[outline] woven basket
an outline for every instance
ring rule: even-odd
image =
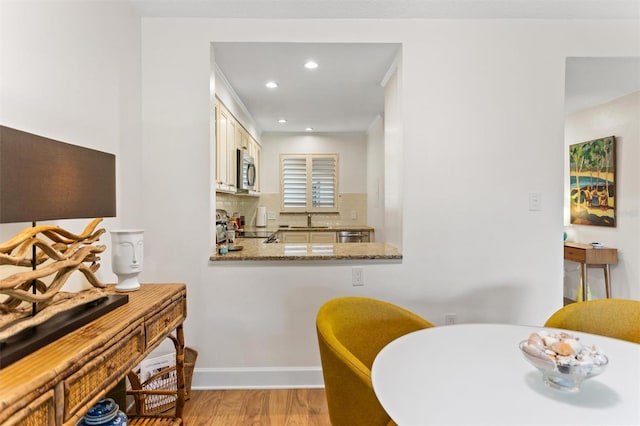
[[[176,367],[173,366],[164,368],[143,382],[141,382],[139,376],[133,371],[128,372],[128,377],[131,384],[131,391],[126,392],[134,397],[137,415],[147,415],[161,413],[174,408],[177,397],[177,384]],[[185,347],[184,351],[185,359],[184,367],[185,371],[185,399],[189,399],[190,397],[193,372],[198,352],[190,347]]]

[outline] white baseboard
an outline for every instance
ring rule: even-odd
[[[290,388],[324,388],[321,367],[302,367],[280,368],[195,368],[192,381],[192,390],[240,389],[267,389]]]

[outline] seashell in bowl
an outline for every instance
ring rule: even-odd
[[[608,359],[599,349],[594,346],[583,345],[577,337],[565,332],[553,333],[544,330],[530,335],[528,339],[520,342],[519,347],[526,360],[542,372],[544,382],[551,387],[568,392],[575,392],[579,391],[581,383],[586,379],[593,377],[602,373],[608,364]]]

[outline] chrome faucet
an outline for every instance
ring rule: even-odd
[[[312,227],[312,214],[309,212],[307,212],[307,227]]]

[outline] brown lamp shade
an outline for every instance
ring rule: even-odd
[[[115,155],[57,141],[0,125],[0,223],[29,222],[60,219],[81,218],[112,217],[116,216],[115,177]]]

